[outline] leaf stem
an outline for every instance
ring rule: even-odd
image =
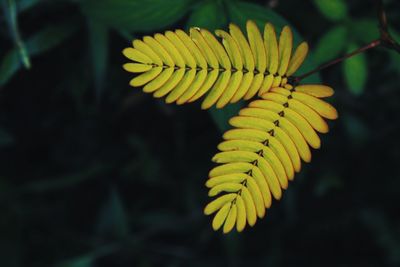
[[[382,40],[378,39],[371,42],[366,45],[355,50],[343,56],[333,60],[321,65],[318,67],[300,76],[294,78],[294,82],[297,83],[301,81],[303,79],[313,74],[318,72],[331,66],[339,63],[349,58],[361,53],[365,52],[365,51],[373,48],[378,46],[382,44]]]
[[[315,69],[308,72],[300,76],[292,78],[295,83],[299,82],[303,79],[313,74],[345,60],[358,54],[366,51],[375,47],[381,46],[389,49],[394,50],[400,53],[400,44],[396,42],[392,36],[390,35],[386,13],[384,7],[383,0],[375,0],[376,4],[377,11],[377,15],[379,23],[380,36],[379,39],[374,40],[362,47],[361,47],[354,51],[341,57],[328,62],[319,66]]]

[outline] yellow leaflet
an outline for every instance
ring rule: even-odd
[[[170,78],[174,71],[174,69],[172,68],[165,68],[158,76],[143,87],[143,91],[148,93],[153,92],[158,89],[164,84],[165,84],[168,79]]]
[[[196,61],[195,59],[186,46],[178,36],[177,34],[171,31],[167,31],[165,34],[165,36],[169,39],[171,43],[173,43],[176,48],[182,55],[183,60],[185,61],[185,65],[189,66],[192,69],[196,68]]]
[[[246,210],[245,205],[241,196],[238,195],[236,199],[237,213],[237,215],[236,228],[238,232],[242,232],[246,225]]]
[[[220,165],[212,169],[209,173],[209,177],[212,178],[218,176],[230,174],[235,173],[245,173],[252,169],[252,164],[243,162],[239,162],[237,163],[230,163],[222,165]]]
[[[174,88],[177,86],[177,85],[182,79],[185,73],[185,69],[179,69],[173,73],[166,83],[165,83],[152,95],[155,97],[160,97],[164,96]]]
[[[218,69],[219,65],[216,56],[201,34],[199,28],[191,28],[190,31],[190,37],[194,42],[200,50],[205,57],[209,66],[214,69]]]
[[[316,149],[320,148],[321,143],[320,139],[315,131],[309,123],[300,115],[294,111],[290,109],[286,109],[284,112],[284,117],[288,119],[291,123],[297,127],[304,137],[309,145],[314,148]]]
[[[176,86],[172,90],[169,94],[165,101],[167,102],[165,103],[171,103],[177,100],[192,84],[192,83],[196,76],[196,70],[194,69],[192,69],[187,72],[186,72],[184,76]],[[185,71],[184,69],[181,70]]]
[[[307,105],[316,111],[321,116],[332,120],[337,119],[338,115],[336,109],[328,103],[321,100],[315,97],[299,92],[293,92],[293,98]]]
[[[197,91],[194,96],[193,96],[187,101],[189,102],[193,102],[201,97],[210,90],[210,89],[213,85],[217,79],[219,75],[219,71],[218,69],[214,69],[207,75],[205,81]]]
[[[260,96],[265,93],[269,91],[271,88],[274,81],[274,77],[271,73],[264,78],[263,83],[258,93],[258,96]]]
[[[327,124],[323,118],[315,111],[311,108],[306,105],[295,99],[290,99],[288,102],[289,106],[291,109],[299,114],[309,122],[312,127],[321,133],[326,133],[330,130]]]
[[[208,196],[212,197],[217,195],[222,192],[230,192],[230,193],[239,191],[242,187],[243,186],[239,183],[226,182],[228,183],[224,183],[217,185],[209,190]]]
[[[147,72],[144,73],[134,78],[130,81],[130,85],[134,87],[137,87],[142,86],[152,80],[156,77],[162,72],[163,68],[161,67],[155,67],[153,68]]]
[[[209,215],[215,212],[220,209],[223,205],[234,200],[237,194],[235,193],[230,193],[221,196],[215,199],[211,202],[205,207],[204,212],[205,215]]]
[[[126,71],[134,73],[138,73],[145,72],[153,68],[151,67],[153,66],[144,64],[136,63],[127,63],[123,65],[123,67]]]
[[[248,175],[244,173],[233,173],[229,174],[223,175],[213,177],[208,179],[206,183],[207,188],[211,188],[220,184],[231,182],[232,183],[241,183],[248,178]]]
[[[265,25],[264,32],[264,42],[267,53],[269,57],[267,69],[271,74],[275,74],[277,72],[279,63],[279,55],[277,39],[276,35],[275,30],[272,24],[268,23]]]
[[[220,152],[215,155],[212,159],[213,162],[219,163],[240,162],[252,162],[256,160],[258,160],[259,156],[256,153],[243,151],[228,151],[226,152]]]
[[[280,35],[279,42],[279,61],[280,59],[278,73],[280,76],[284,76],[286,74],[288,67],[291,55],[293,42],[293,35],[291,29],[287,26],[285,26],[282,31]]]
[[[204,70],[208,69],[207,68],[207,62],[205,58],[199,49],[193,41],[184,31],[180,30],[176,30],[175,32],[177,35],[182,41],[194,57],[198,66]]]
[[[274,77],[273,83],[271,87],[276,87],[280,86],[282,78],[281,76],[278,76]]]
[[[271,192],[269,188],[268,184],[261,171],[257,167],[253,167],[252,172],[252,176],[257,184],[262,194],[262,196],[265,208],[269,208],[270,207],[272,203],[272,199]]]
[[[185,62],[180,53],[177,49],[165,35],[157,33],[154,37],[156,41],[158,41],[167,52],[170,56],[174,62],[178,67],[183,68],[185,67]]]
[[[143,39],[144,43],[146,43],[161,59],[165,64],[171,67],[174,67],[175,65],[174,61],[172,59],[168,53],[159,42],[154,39],[155,38],[148,36],[144,36]]]
[[[235,225],[237,216],[237,209],[235,204],[232,204],[229,212],[224,225],[223,229],[223,233],[227,233],[231,231]]]
[[[269,188],[271,192],[275,199],[279,200],[280,199],[282,195],[282,191],[277,177],[270,164],[263,158],[259,158],[257,164],[257,165],[264,176],[269,186]]]
[[[244,67],[250,72],[254,72],[253,71],[255,67],[255,62],[254,57],[250,48],[249,44],[246,39],[239,27],[234,24],[229,24],[230,33],[233,38],[237,43],[244,63]]]
[[[323,98],[332,96],[334,93],[333,89],[331,87],[319,84],[306,84],[302,85],[299,85],[295,87],[295,91],[300,92],[319,98]]]
[[[243,62],[241,53],[238,45],[231,35],[230,36],[227,32],[220,30],[216,30],[215,32],[217,36],[222,38],[222,42],[231,61],[234,68],[238,70],[242,70],[243,66]]]
[[[194,80],[183,94],[178,98],[177,103],[179,105],[186,103],[191,98],[196,94],[203,84],[207,77],[207,70],[202,70],[198,72],[197,73],[194,79]]]
[[[263,83],[264,76],[265,75],[260,73],[255,75],[253,80],[252,81],[251,85],[246,94],[244,97],[245,100],[248,100],[255,96],[259,90]]]
[[[286,119],[282,117],[279,121],[279,125],[287,134],[293,141],[296,146],[297,149],[301,158],[306,162],[310,162],[311,160],[311,152],[307,143],[305,139],[298,129],[291,123]]]
[[[283,131],[278,128],[276,128],[276,137],[279,142],[283,145],[287,152],[292,162],[294,170],[299,173],[301,169],[301,164],[300,157],[299,153],[292,139]]]
[[[245,206],[247,218],[247,221],[250,226],[254,226],[254,225],[256,222],[257,218],[255,206],[252,198],[250,193],[246,187],[243,187],[242,193],[241,195],[243,199]]]
[[[220,74],[218,79],[214,85],[210,92],[204,100],[201,106],[202,109],[207,109],[214,105],[218,100],[225,90],[228,84],[231,77],[231,72],[232,71],[228,70]]]
[[[145,55],[149,58],[150,58],[153,63],[159,66],[162,66],[163,64],[161,59],[147,44],[140,40],[134,40],[133,43],[134,48],[140,53]],[[139,53],[139,58],[140,56],[140,54]]]
[[[231,207],[231,203],[229,202],[228,202],[223,205],[223,206],[216,214],[212,222],[212,227],[216,232],[222,226],[225,221],[227,216],[229,212]]]
[[[201,33],[208,44],[216,56],[220,65],[226,70],[230,70],[231,68],[231,63],[229,58],[224,48],[210,32],[204,29],[201,29]]]
[[[243,78],[239,86],[239,87],[230,101],[230,103],[235,103],[242,99],[245,96],[249,89],[252,83],[254,76],[253,72],[248,72],[243,75]]]
[[[307,55],[308,51],[308,45],[306,42],[302,42],[297,48],[293,56],[290,61],[288,69],[286,75],[288,77],[294,74],[302,64],[304,60]]]
[[[257,26],[254,22],[250,20],[249,22],[248,20],[246,25],[249,42],[255,61],[256,68],[259,72],[263,74],[265,72],[267,65],[266,57],[266,53],[262,37],[260,32]]]
[[[219,98],[216,106],[217,108],[221,108],[228,104],[231,99],[236,92],[239,87],[243,77],[243,73],[239,71],[233,73],[228,85],[227,86],[220,98]]]
[[[256,211],[259,218],[263,218],[265,215],[265,207],[264,202],[260,189],[259,189],[257,184],[253,178],[251,177],[247,179],[247,187],[252,197],[253,201],[255,205]]]
[[[130,48],[125,48],[123,51],[123,55],[129,59],[133,61],[139,62],[145,64],[152,64],[153,62],[150,58],[143,53],[136,49],[129,47]]]

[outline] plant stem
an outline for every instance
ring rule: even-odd
[[[382,44],[382,41],[379,39],[377,39],[364,46],[341,57],[333,60],[321,65],[315,69],[308,72],[300,76],[294,78],[294,82],[298,82],[305,78],[322,70],[345,60],[358,54],[365,52],[365,51],[373,48],[378,46]]]
[[[379,23],[380,35],[379,39],[371,41],[370,43],[350,53],[321,65],[315,69],[295,78],[294,76],[293,81],[296,83],[300,82],[303,79],[309,76],[326,68],[341,62],[351,57],[370,49],[375,47],[380,46],[384,47],[388,49],[394,50],[400,53],[400,44],[396,42],[392,36],[390,35],[389,30],[386,13],[384,7],[383,0],[375,0],[377,9],[377,15]]]

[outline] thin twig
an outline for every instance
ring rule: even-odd
[[[380,31],[383,32],[388,32],[388,27],[386,13],[384,8],[383,1],[381,0],[375,0],[377,8],[377,15],[380,27]]]
[[[396,42],[392,36],[391,35],[389,31],[388,23],[385,8],[384,10],[384,5],[382,0],[374,0],[376,1],[377,11],[377,15],[379,23],[380,34],[380,38],[384,47],[394,50],[400,53],[400,44]]]
[[[296,82],[296,83],[305,78],[324,69],[341,62],[349,58],[361,53],[365,52],[365,51],[381,45],[381,40],[377,39],[364,46],[341,57],[333,60],[322,65],[321,65],[315,69],[308,72],[300,76],[294,78],[294,82]]]
[[[341,57],[328,62],[319,66],[315,69],[308,72],[300,76],[292,78],[295,83],[299,82],[303,79],[311,75],[331,66],[341,62],[347,59],[372,48],[380,46],[384,47],[388,49],[394,50],[400,53],[400,44],[396,42],[392,36],[390,35],[386,13],[384,7],[383,0],[375,0],[376,3],[377,13],[379,23],[380,35],[379,39],[371,41],[370,43],[352,52]]]

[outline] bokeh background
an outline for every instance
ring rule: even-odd
[[[400,157],[400,55],[380,47],[309,77],[309,82],[323,81],[337,91],[331,101],[338,109],[341,118],[331,124],[331,132],[323,137],[322,149],[314,151],[312,163],[305,165],[280,202],[275,202],[264,219],[241,234],[213,232],[210,224],[211,218],[202,214],[203,207],[209,201],[204,183],[213,165],[210,161],[230,117],[235,114],[242,103],[220,110],[202,111],[198,103],[183,106],[169,105],[127,85],[132,76],[120,67],[125,61],[121,52],[135,38],[175,28],[187,29],[192,25],[213,29],[226,28],[229,21],[243,26],[246,19],[255,19],[260,26],[269,20],[279,28],[288,23],[296,32],[295,41],[308,40],[312,52],[300,73],[378,38],[376,12],[373,0],[317,0],[313,1],[277,0],[264,1],[156,0],[1,0],[0,23],[0,267],[31,267],[220,266],[400,266],[400,174],[398,169]],[[385,4],[392,32],[397,37],[400,30],[400,1],[386,0]]]

